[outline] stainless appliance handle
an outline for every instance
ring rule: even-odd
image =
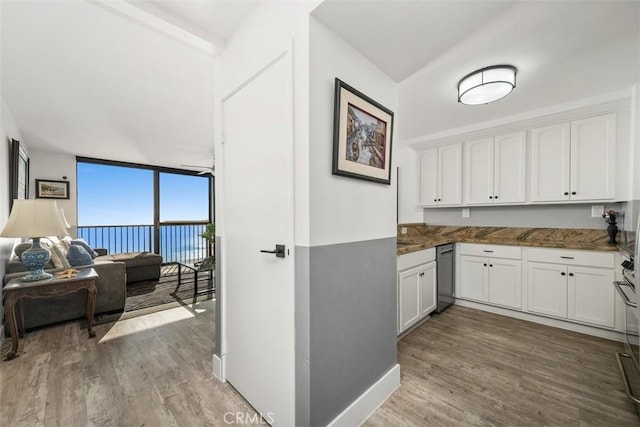
[[[453,248],[451,249],[444,250],[439,252],[440,255],[449,253],[453,252]]]
[[[625,304],[630,307],[636,308],[637,304],[629,299],[628,297],[622,289],[621,286],[630,286],[626,284],[626,283],[618,281],[614,281],[613,284],[615,287],[617,291],[623,299]]]
[[[618,365],[619,371],[620,371],[627,396],[634,402],[637,404],[640,404],[640,399],[636,398],[632,393],[630,384],[626,374],[626,372],[622,363],[622,357],[631,358],[626,354],[616,352],[616,357]]]

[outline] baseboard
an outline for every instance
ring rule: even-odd
[[[540,315],[517,311],[470,301],[459,299],[455,299],[455,305],[467,307],[528,321],[584,334],[617,341],[624,342],[624,334],[621,332],[594,327],[547,317]]]
[[[339,427],[343,426],[347,427],[360,426],[400,385],[400,365],[396,364],[381,378],[361,395],[329,424],[329,427]]]
[[[223,364],[223,360],[218,355],[214,354],[213,353],[212,360],[212,372],[215,377],[220,381],[224,383],[226,381],[224,373]]]

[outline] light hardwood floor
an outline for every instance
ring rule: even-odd
[[[219,382],[212,376],[212,355],[214,351],[214,301],[206,301],[194,306],[181,307],[94,327],[97,337],[89,340],[79,321],[29,332],[20,342],[19,357],[10,361],[0,361],[0,426],[188,426],[225,425],[224,417],[229,411],[228,420],[235,419],[235,413],[252,415],[256,412],[229,386]],[[10,346],[10,339],[2,345],[3,356]]]
[[[639,426],[640,419],[624,393],[614,354],[624,347],[619,343],[458,306],[453,306],[441,314],[434,316],[398,343],[398,360],[401,366],[401,387],[366,421],[365,426],[483,426],[489,425],[514,426]]]
[[[398,357],[402,372],[402,386],[366,421],[365,426],[472,426],[476,425],[529,426],[638,426],[640,422],[624,393],[613,354],[623,347],[618,343],[457,306],[453,306],[426,322],[398,343]],[[211,374],[214,326],[213,301],[198,303],[197,309],[187,306],[96,326],[97,337],[89,341],[79,321],[31,332],[20,343],[20,358],[0,362],[0,426],[204,426],[225,425],[224,413],[256,414],[230,386],[218,382]],[[4,355],[9,346],[6,341],[2,349]]]

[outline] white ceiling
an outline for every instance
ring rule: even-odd
[[[397,119],[400,140],[420,139],[455,129],[541,108],[628,88],[640,79],[638,69],[640,49],[639,29],[640,21],[639,2],[635,1],[464,1],[361,1],[327,0],[313,12],[314,16],[347,41],[382,70],[399,83],[399,109]],[[504,63],[518,67],[517,86],[514,92],[503,99],[487,105],[467,106],[457,103],[457,83],[466,74],[482,67]]]
[[[224,0],[97,0],[4,1],[2,5],[2,94],[30,148],[92,157],[177,167],[183,164],[210,165],[213,154],[213,60],[210,54],[113,10],[104,3],[132,5],[219,48],[224,48],[224,43],[260,1]],[[602,93],[624,89],[638,81],[640,1],[468,1],[326,0],[312,14],[399,83],[399,109],[396,113],[400,140],[409,140]],[[489,105],[470,107],[457,104],[456,85],[461,77],[473,70],[497,63],[513,64],[519,69],[516,90],[505,98]]]
[[[2,3],[2,95],[17,123],[29,148],[99,158],[174,167],[184,164],[211,166],[213,157],[213,57],[199,49],[128,17],[103,4],[81,0],[11,2]],[[159,11],[156,16],[215,44],[221,44],[258,3],[239,1],[159,1],[141,8],[149,12],[154,9],[167,11],[164,16]],[[175,19],[168,19],[168,13],[176,13]]]

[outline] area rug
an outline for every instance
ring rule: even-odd
[[[135,311],[177,302],[183,305],[194,303],[194,274],[190,271],[183,271],[180,286],[178,287],[177,265],[163,266],[160,280],[145,281],[129,284],[127,286],[127,297],[124,311],[127,312]],[[198,273],[198,288],[197,301],[213,299],[215,295],[215,278],[209,279],[208,273]]]

